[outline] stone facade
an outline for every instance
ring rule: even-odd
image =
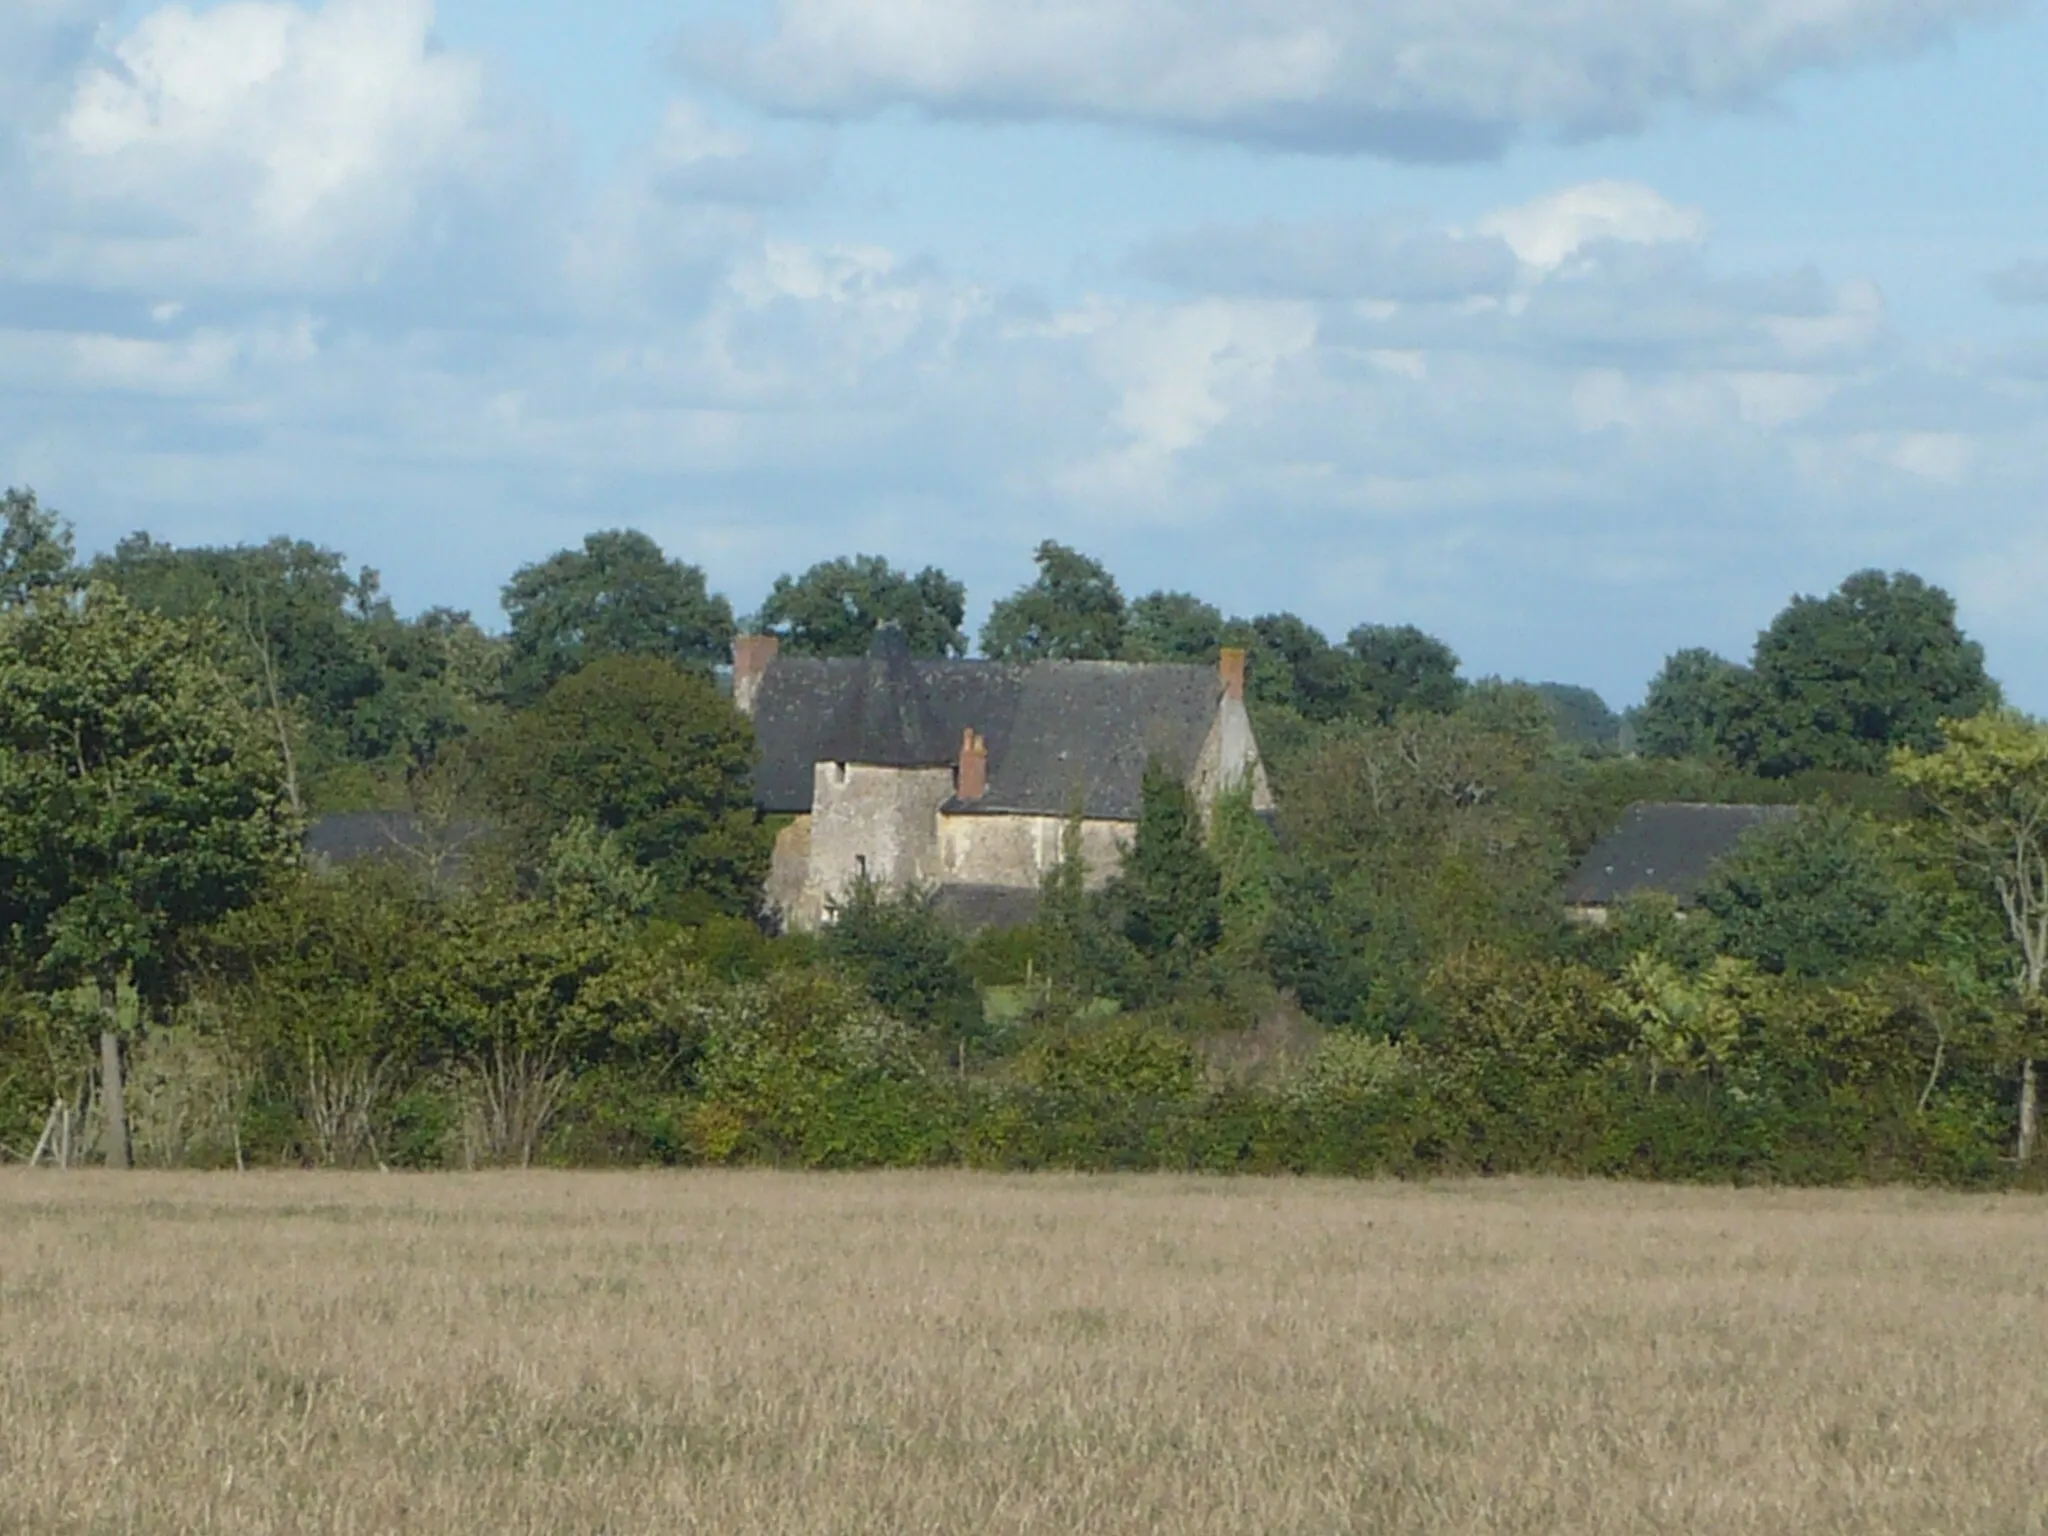
[[[894,768],[831,762],[815,764],[813,809],[797,836],[794,825],[778,841],[769,894],[794,893],[777,902],[783,921],[795,929],[813,929],[826,920],[832,904],[851,890],[862,876],[889,890],[936,886],[943,878],[939,828],[941,807],[954,795],[954,774],[950,768]]]
[[[1097,888],[1114,876],[1135,833],[1142,775],[1148,763],[1163,765],[1185,782],[1207,818],[1220,794],[1248,783],[1255,810],[1270,810],[1273,802],[1243,697],[1243,655],[1227,651],[1217,669],[1102,663],[1047,663],[1025,668],[989,663],[914,660],[898,639],[884,641],[867,661],[802,659],[778,664],[772,637],[751,637],[735,651],[735,702],[755,718],[764,756],[757,785],[763,810],[793,817],[777,838],[767,894],[773,913],[790,929],[811,930],[830,922],[835,905],[863,877],[892,892],[920,886],[975,911],[966,921],[1020,921],[1062,853],[1070,817],[1078,806],[1086,884]]]

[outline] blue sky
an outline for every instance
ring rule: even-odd
[[[2048,292],[2048,6],[1994,0],[956,0],[609,0],[267,0],[174,7],[116,0],[10,0],[0,30],[0,483],[32,485],[98,548],[137,526],[179,541],[312,536],[378,568],[403,606],[456,603],[491,621],[505,576],[597,526],[643,526],[749,610],[778,573],[855,550],[947,567],[985,604],[1028,577],[1031,545],[1055,536],[1104,557],[1130,593],[1182,585],[1237,613],[1293,608],[1337,635],[1359,621],[1417,622],[1449,639],[1471,671],[1585,682],[1625,705],[1671,649],[1705,643],[1738,655],[1787,598],[1871,565],[1912,568],[1948,586],[2017,701],[2048,709]]]

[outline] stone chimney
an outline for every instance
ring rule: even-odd
[[[986,795],[988,779],[987,746],[985,738],[971,728],[964,730],[957,772],[956,795],[959,800],[967,802],[979,801]]]
[[[1245,694],[1246,662],[1247,652],[1244,648],[1226,647],[1220,651],[1218,671],[1224,697],[1241,701]]]
[[[772,634],[744,634],[735,636],[733,643],[733,702],[740,712],[750,717],[754,714],[758,694],[766,672],[779,653],[779,637]]]

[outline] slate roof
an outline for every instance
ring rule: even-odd
[[[1617,827],[1593,846],[1565,888],[1565,900],[1572,906],[1610,905],[1632,895],[1653,892],[1671,895],[1682,906],[1693,905],[1714,861],[1731,851],[1744,834],[1761,825],[1798,815],[1797,807],[1643,802],[1630,807]]]
[[[369,811],[327,814],[308,824],[303,847],[314,862],[338,866],[371,858],[403,856],[429,866],[436,876],[455,873],[465,850],[484,836],[487,830],[480,822],[458,821],[432,828],[410,813]]]
[[[886,631],[868,658],[777,658],[767,669],[756,698],[754,724],[761,752],[756,781],[758,804],[769,813],[805,813],[811,809],[814,764],[826,761],[899,768],[955,766],[966,728],[985,737],[989,756],[988,793],[978,802],[950,802],[952,814],[1067,814],[1078,794],[1085,816],[1135,821],[1144,769],[1152,757],[1182,776],[1191,772],[1215,721],[1222,685],[1214,667],[1100,662],[1045,662],[1028,665],[914,658]]]

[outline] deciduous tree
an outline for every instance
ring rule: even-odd
[[[1040,543],[1034,556],[1039,574],[1034,581],[995,605],[981,633],[981,651],[991,659],[1014,662],[1117,659],[1124,651],[1127,618],[1125,601],[1114,579],[1100,562],[1051,540]]]
[[[294,858],[297,833],[283,801],[283,766],[275,742],[249,708],[240,685],[217,665],[223,637],[205,622],[182,623],[139,611],[106,586],[93,586],[76,602],[37,604],[0,616],[0,934],[14,961],[50,986],[95,983],[111,1016],[119,982],[131,976],[149,998],[169,991],[184,936],[255,897],[269,876]],[[118,1105],[119,1049],[111,1026],[102,1040],[110,1106]],[[125,1126],[109,1114],[109,1159],[126,1162]]]
[[[765,632],[780,635],[786,653],[816,656],[862,656],[868,653],[876,629],[891,622],[903,631],[913,655],[936,657],[965,655],[968,642],[961,628],[965,611],[965,586],[930,566],[913,575],[896,569],[880,556],[860,555],[818,563],[797,577],[779,576],[758,617]]]
[[[653,656],[609,656],[558,682],[536,706],[512,716],[494,750],[490,792],[500,814],[537,866],[553,839],[579,818],[588,818],[598,830],[617,834],[638,864],[660,875],[665,907],[679,914],[717,912],[750,917],[757,913],[771,845],[754,809],[752,779],[755,753],[752,727],[705,675]]]
[[[557,680],[606,655],[653,656],[684,666],[710,666],[727,656],[735,627],[729,602],[709,592],[702,569],[666,557],[651,537],[637,531],[611,530],[588,535],[580,550],[567,550],[517,571],[504,590],[503,603],[510,620],[512,657],[509,685],[515,702],[532,702]]]

